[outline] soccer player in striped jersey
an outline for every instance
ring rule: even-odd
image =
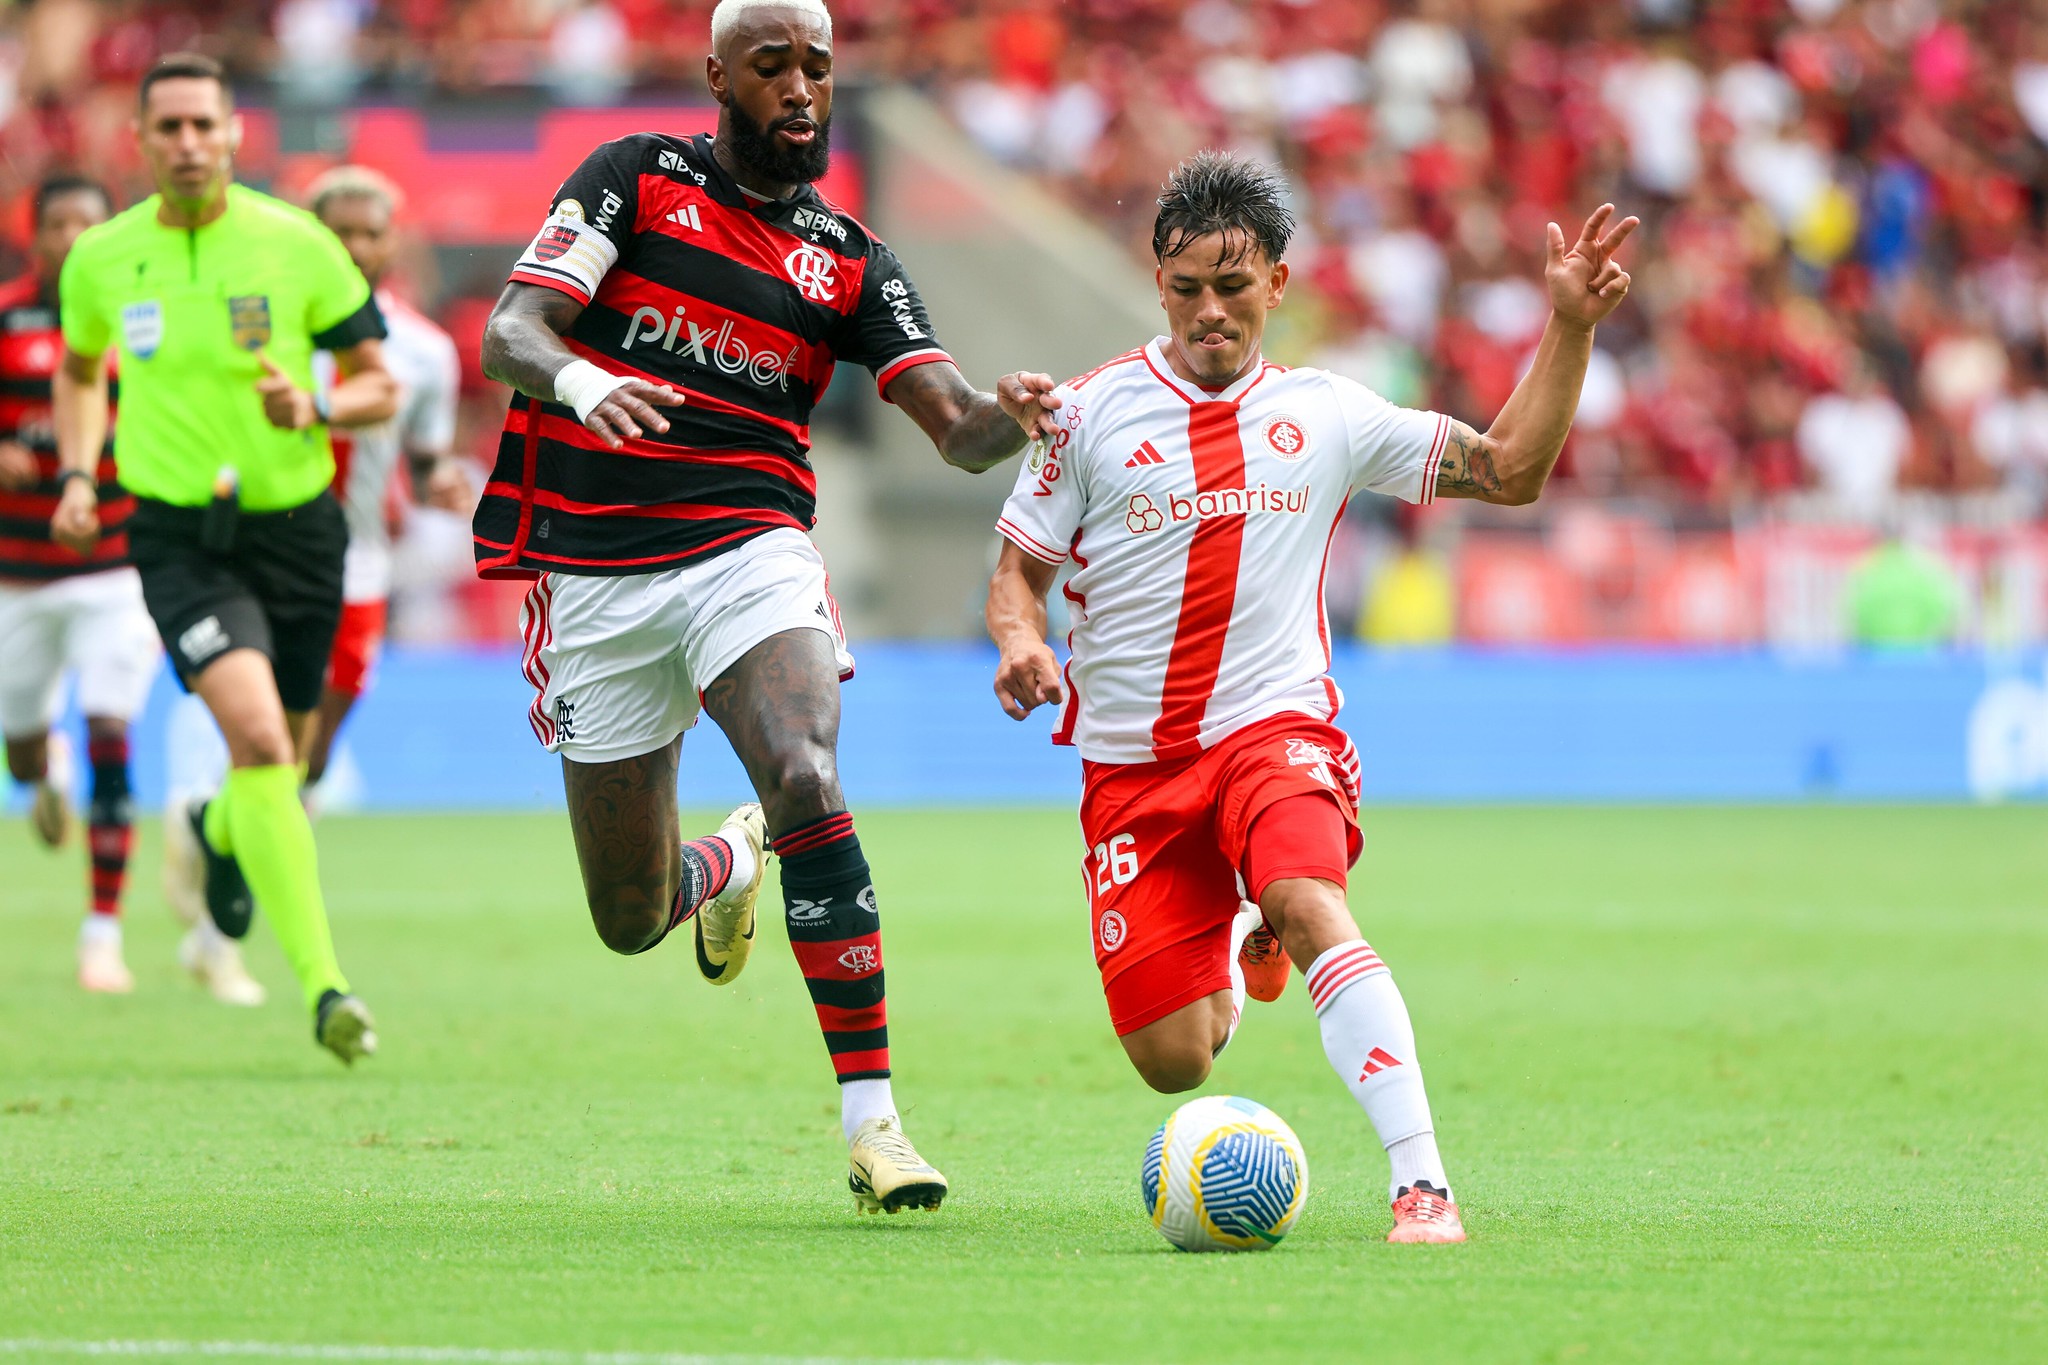
[[[90,910],[81,928],[77,979],[88,992],[128,993],[134,980],[123,958],[119,912],[132,840],[129,753],[130,722],[143,706],[161,656],[136,572],[128,563],[125,524],[134,504],[115,479],[111,451],[102,453],[96,472],[105,538],[85,557],[52,540],[49,519],[62,487],[51,415],[51,378],[64,351],[57,307],[57,275],[76,238],[112,212],[108,190],[90,179],[64,175],[45,181],[34,194],[30,271],[0,290],[0,724],[10,776],[34,791],[30,820],[39,838],[54,849],[66,839],[71,821],[65,782],[50,760],[61,681],[70,672],[86,722],[91,781],[89,814]]]
[[[838,1079],[851,1187],[859,1209],[937,1208],[948,1184],[903,1136],[892,1093],[877,894],[836,774],[840,682],[852,669],[822,561],[807,535],[816,509],[808,423],[837,360],[860,363],[957,468],[981,472],[1017,453],[1030,433],[1049,432],[1049,376],[1006,375],[994,396],[972,388],[938,344],[910,276],[889,248],[811,188],[827,167],[833,81],[831,21],[820,0],[723,0],[713,14],[708,84],[721,109],[716,136],[635,135],[599,147],[563,184],[493,313],[483,342],[486,372],[518,390],[474,526],[480,573],[534,579],[523,616],[533,731],[563,762],[569,810],[590,912],[601,940],[620,953],[641,953],[690,920],[700,974],[719,985],[737,977],[750,951],[767,837],[781,861],[787,927]],[[702,707],[729,737],[760,796],[709,837],[681,842],[676,808],[680,741]]]
[[[1328,1059],[1363,1108],[1391,1158],[1392,1242],[1458,1242],[1466,1236],[1437,1147],[1408,1011],[1387,967],[1363,938],[1344,898],[1347,871],[1360,853],[1358,757],[1337,720],[1321,580],[1331,539],[1350,494],[1361,487],[1422,504],[1441,496],[1525,504],[1540,494],[1570,429],[1597,324],[1624,298],[1630,281],[1611,257],[1637,224],[1601,207],[1571,246],[1551,224],[1545,277],[1554,310],[1529,371],[1485,435],[1447,416],[1398,408],[1347,378],[1267,363],[1259,348],[1268,312],[1280,304],[1289,278],[1284,256],[1293,225],[1279,182],[1251,161],[1206,153],[1178,167],[1162,195],[1153,240],[1169,333],[1055,390],[1057,435],[1035,443],[997,527],[1005,541],[988,599],[987,627],[1002,652],[994,688],[1006,712],[1020,720],[1042,703],[1063,706],[1054,742],[1077,746],[1084,761],[1083,829],[1096,954],[1113,1026],[1142,1078],[1163,1093],[1198,1087],[1238,1023],[1244,994],[1277,999],[1292,961],[1302,964]],[[1046,642],[1045,595],[1070,558],[1071,661],[1063,674]]]

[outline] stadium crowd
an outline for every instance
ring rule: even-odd
[[[1344,371],[1395,400],[1486,423],[1511,389],[1545,315],[1537,278],[1542,226],[1611,199],[1646,219],[1629,248],[1633,303],[1604,327],[1560,480],[1544,573],[1573,580],[1559,592],[1602,597],[1586,586],[1635,534],[1722,534],[1767,521],[1864,529],[1860,538],[1811,550],[1846,565],[1880,532],[1905,530],[1942,552],[1971,595],[2029,603],[2019,639],[2048,631],[2048,595],[1978,579],[2040,577],[2048,529],[2048,15],[2024,0],[1645,0],[1597,6],[1549,0],[843,0],[834,6],[842,64],[853,84],[897,80],[925,90],[990,155],[1055,187],[1148,259],[1145,229],[1162,170],[1202,145],[1250,149],[1285,167],[1303,225],[1292,253],[1298,284],[1267,341],[1274,358]],[[47,171],[86,166],[129,197],[146,191],[127,131],[135,80],[158,52],[194,45],[219,55],[247,94],[305,129],[347,103],[424,103],[443,110],[697,97],[711,0],[38,0],[0,12],[0,205],[23,220],[28,192]],[[416,240],[402,270],[465,348],[462,450],[485,450],[505,401],[475,363],[475,339],[497,275],[442,279]],[[1360,506],[1332,564],[1332,609],[1370,635],[1366,585],[1419,529]],[[1427,639],[1478,621],[1474,547],[1436,535]],[[1765,590],[1724,552],[1721,573],[1751,605],[1708,635],[1750,639]],[[419,574],[457,590],[467,571],[450,522]],[[401,615],[400,633],[438,635],[453,627],[439,588]],[[1502,612],[1526,622],[1521,567],[1501,569]],[[488,619],[498,604],[480,596],[467,614]]]
[[[1137,240],[1159,166],[1206,142],[1263,148],[1290,170],[1306,231],[1295,254],[1321,305],[1288,349],[1358,377],[1401,403],[1431,404],[1482,421],[1504,400],[1546,314],[1536,278],[1543,225],[1610,198],[1646,216],[1632,262],[1635,304],[1602,330],[1602,360],[1589,386],[1567,472],[1587,492],[1649,492],[1708,516],[1790,489],[1820,489],[1838,514],[1876,517],[1896,488],[2009,492],[2014,511],[2039,516],[2048,487],[2048,370],[2044,370],[2044,140],[2048,140],[2048,15],[2026,3],[1913,0],[1638,0],[1633,6],[1329,0],[1205,0],[1189,5],[1099,0],[1084,4],[981,4],[913,40],[891,39],[898,70],[941,88],[955,117],[991,153],[1052,178]]]
[[[2048,19],[2023,0],[1637,0],[1631,5],[1424,0],[847,0],[835,7],[840,45],[861,78],[894,77],[930,89],[976,141],[1002,160],[1046,177],[1141,248],[1161,168],[1204,144],[1264,150],[1288,169],[1305,227],[1295,256],[1312,306],[1292,308],[1276,350],[1349,372],[1399,402],[1435,405],[1483,422],[1506,396],[1544,315],[1534,276],[1543,223],[1611,198],[1645,214],[1635,265],[1636,304],[1608,327],[1564,473],[1587,493],[1647,493],[1709,519],[1788,489],[1820,489],[1836,514],[1875,517],[1896,488],[2008,492],[2008,510],[2038,516],[2048,501],[2048,253],[2043,241],[2048,133]],[[599,103],[696,81],[709,0],[232,0],[200,6],[132,0],[42,0],[10,10],[0,29],[0,137],[10,198],[52,164],[124,166],[131,83],[156,53],[202,40],[245,77],[269,80],[281,103],[338,103],[362,92],[536,86],[563,103]]]

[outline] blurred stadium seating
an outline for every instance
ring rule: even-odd
[[[1535,274],[1544,220],[1570,223],[1604,199],[1641,213],[1632,303],[1608,325],[1555,493],[1533,512],[1445,506],[1421,520],[1370,499],[1357,506],[1332,564],[1332,614],[1382,643],[1631,641],[1828,648],[1871,630],[1870,601],[1913,586],[1879,550],[1913,550],[1920,594],[1950,607],[1917,615],[1925,642],[2020,646],[2048,640],[2048,259],[2043,236],[2048,126],[2048,18],[2022,0],[1943,5],[1927,0],[1644,0],[1614,5],[1436,0],[1001,0],[852,0],[834,7],[846,77],[923,92],[993,161],[1032,177],[1122,244],[1142,286],[1151,198],[1166,166],[1204,144],[1255,149],[1287,168],[1302,219],[1295,293],[1271,346],[1277,359],[1344,370],[1393,398],[1485,423],[1511,387],[1545,313]],[[230,62],[252,110],[246,174],[288,194],[321,167],[349,155],[381,165],[409,187],[424,240],[406,274],[472,355],[482,313],[550,181],[594,140],[636,127],[708,128],[700,76],[710,4],[646,0],[245,0],[203,5],[44,0],[0,18],[0,193],[19,220],[26,192],[48,168],[90,166],[141,192],[126,127],[134,78],[161,50],[198,45]],[[978,501],[968,501],[938,566],[962,580],[958,603],[891,607],[889,575],[871,572],[854,613],[890,633],[969,634]],[[509,614],[482,588],[469,607],[417,593],[402,634],[437,636],[501,632]],[[444,526],[414,547],[421,576],[460,585],[459,537]],[[471,365],[466,441],[485,451],[503,400]],[[872,170],[849,137],[834,194],[860,205]],[[864,396],[834,395],[859,450]]]

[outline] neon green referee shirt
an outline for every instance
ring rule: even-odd
[[[334,235],[311,214],[254,190],[231,185],[222,216],[194,230],[158,222],[159,196],[151,197],[82,234],[67,257],[59,279],[62,330],[69,349],[88,357],[119,349],[120,407],[114,436],[116,465],[122,485],[137,495],[187,507],[206,504],[223,465],[237,470],[244,509],[269,512],[304,504],[330,485],[336,468],[326,427],[287,432],[268,423],[255,385],[264,372],[255,352],[260,348],[303,388],[314,388],[311,359],[315,349],[341,349],[385,333],[366,282]]]

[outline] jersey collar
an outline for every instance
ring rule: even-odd
[[[1144,353],[1147,365],[1158,379],[1191,404],[1222,402],[1236,403],[1241,401],[1273,366],[1261,356],[1257,364],[1247,373],[1222,390],[1213,391],[1182,379],[1171,367],[1166,350],[1170,339],[1161,335],[1153,339],[1145,348]]]
[[[788,199],[764,200],[743,189],[717,160],[713,148],[713,134],[700,133],[692,137],[691,142],[708,178],[706,188],[720,203],[759,215],[772,222],[780,222],[798,207],[824,207],[813,185],[803,183]]]

